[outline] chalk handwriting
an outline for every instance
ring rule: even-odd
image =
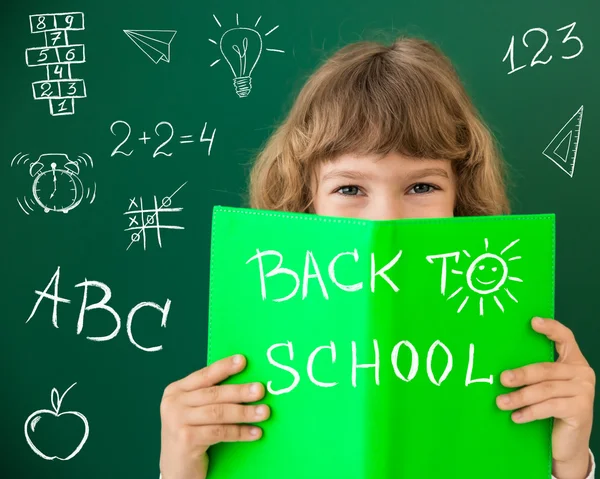
[[[549,41],[549,36],[547,31],[542,28],[536,27],[530,29],[525,32],[522,38],[522,42],[525,47],[529,49],[528,36],[530,41],[537,37],[538,41],[541,45],[533,57],[529,65],[523,64],[515,67],[515,52],[516,48],[514,34],[511,38],[510,44],[502,62],[508,61],[510,64],[510,70],[507,74],[512,74],[528,66],[545,65],[549,63],[554,57],[545,51]],[[562,54],[561,58],[567,60],[573,59],[579,56],[582,52],[584,48],[583,41],[572,33],[576,26],[576,22],[575,22],[555,30],[562,33],[562,41],[563,47],[560,53],[571,53],[566,55]]]
[[[158,144],[154,150],[152,158],[160,156],[172,157],[173,152],[168,150],[167,146],[173,141],[182,144],[190,144],[195,142],[195,136],[190,134],[175,136],[175,130],[171,123],[166,121],[161,121],[154,127],[154,133]],[[128,122],[122,120],[118,120],[111,123],[110,130],[113,135],[122,137],[122,139],[109,156],[113,157],[119,155],[130,157],[135,150],[125,147],[131,138],[132,129]],[[210,137],[206,136],[207,123],[205,122],[201,133],[198,138],[198,143],[208,143],[207,155],[210,156],[216,131],[216,127],[213,131]],[[151,140],[153,140],[152,132],[143,131],[137,141],[142,142],[144,146]]]
[[[439,340],[435,340],[428,350],[426,360],[426,373],[431,383],[436,386],[440,386],[446,380],[453,368],[453,355],[447,346]],[[393,347],[390,358],[395,375],[398,379],[408,383],[417,375],[419,368],[419,355],[415,347],[410,341],[402,340]],[[283,364],[273,358],[274,352],[279,348],[287,349],[290,363],[294,361],[294,350],[292,341],[275,344],[269,347],[266,354],[269,363],[276,368],[286,371],[292,376],[290,385],[275,389],[272,379],[267,382],[267,389],[269,393],[276,395],[286,394],[294,390],[299,384],[301,377],[297,369],[288,364]],[[357,375],[358,369],[374,369],[374,381],[376,385],[380,386],[380,373],[381,361],[378,341],[374,339],[373,344],[375,363],[358,363],[356,341],[351,342],[352,353],[351,380],[352,387],[357,388]],[[308,377],[311,383],[319,387],[326,388],[338,386],[338,382],[327,382],[316,379],[314,371],[314,364],[318,354],[323,350],[328,348],[331,352],[331,363],[336,364],[336,344],[330,340],[330,344],[317,347],[310,354],[306,363],[306,369]],[[493,384],[493,374],[486,378],[473,379],[474,357],[475,348],[473,342],[469,346],[468,366],[465,376],[465,386],[467,387],[474,383],[486,383]],[[403,345],[411,350],[410,368],[407,377],[402,373],[398,364],[398,352]],[[442,373],[437,378],[432,367],[434,354],[443,354],[446,358],[446,364]],[[439,348],[440,352],[436,352]]]
[[[28,67],[46,67],[46,79],[32,83],[34,100],[49,100],[50,114],[54,116],[73,115],[75,111],[75,99],[87,98],[85,80],[72,78],[71,65],[85,62],[85,46],[81,44],[69,44],[68,33],[73,31],[84,30],[84,14],[80,12],[70,12],[70,13],[30,15],[30,30],[32,34],[44,33],[45,43],[44,47],[27,48],[26,53],[26,63]]]
[[[239,98],[245,98],[250,94],[252,87],[252,80],[251,75],[261,56],[263,48],[263,37],[256,29],[262,17],[259,17],[255,23],[253,28],[239,26],[239,15],[236,13],[236,27],[230,28],[223,32],[219,42],[209,38],[209,42],[219,46],[221,55],[225,60],[229,66],[233,74],[233,83],[235,91]],[[269,52],[284,53],[283,49],[265,48]],[[279,24],[264,34],[265,38],[279,28]],[[213,17],[220,29],[222,27],[221,23],[213,13]],[[212,67],[221,61],[219,58],[209,65]]]
[[[104,336],[92,337],[88,336],[87,340],[98,342],[108,341],[116,337],[121,328],[121,317],[109,304],[112,294],[110,289],[104,282],[85,280],[74,287],[83,289],[83,295],[77,325],[76,334],[80,335],[83,331],[86,313],[93,310],[104,310],[107,314],[103,316],[110,318],[115,326],[111,333]],[[162,345],[147,347],[140,345],[135,339],[133,333],[133,321],[136,313],[143,308],[151,308],[157,310],[161,315],[160,327],[166,328],[171,302],[168,298],[164,306],[151,302],[143,302],[138,304],[128,313],[126,325],[127,335],[131,344],[142,351],[155,352],[162,350]],[[53,302],[52,324],[58,329],[58,303],[70,304],[71,300],[59,296],[60,266],[56,271],[43,291],[34,291],[38,298],[26,322],[27,323],[33,318],[42,300],[47,299]],[[103,298],[98,302],[88,305],[88,288],[96,288],[103,292]],[[54,292],[49,293],[52,287]]]
[[[300,286],[300,280],[297,273],[287,268],[282,268],[283,259],[283,255],[275,250],[261,251],[257,249],[257,254],[251,257],[246,263],[256,260],[258,264],[262,299],[265,300],[267,296],[266,283],[266,278],[284,274],[294,278],[295,286],[290,294],[281,298],[273,299],[276,303],[288,300],[295,296]],[[324,298],[329,299],[328,293],[326,288],[319,268],[311,251],[307,251],[306,254],[304,272],[302,284],[302,299],[306,299],[308,292],[308,280],[312,278],[317,278]],[[374,252],[371,255],[371,265],[370,286],[371,292],[375,292],[376,280],[379,277],[388,283],[388,284],[396,293],[399,289],[385,273],[396,264],[402,254],[401,249],[392,259],[382,266],[376,261]],[[331,280],[336,286],[345,291],[357,291],[363,288],[363,282],[358,283],[351,285],[340,284],[335,275],[335,264],[343,255],[350,255],[354,257],[356,263],[358,260],[358,253],[356,249],[352,252],[343,252],[334,257],[330,263],[328,269],[328,273]],[[264,256],[276,256],[278,259],[278,265],[273,269],[265,274],[263,260]],[[314,272],[312,273],[308,272],[311,268]]]
[[[508,244],[499,254],[488,252],[489,240],[484,238],[485,252],[473,259],[467,250],[425,256],[428,263],[439,267],[440,277],[440,293],[445,297],[449,271],[452,275],[464,277],[467,284],[453,291],[447,300],[458,297],[466,285],[471,295],[479,296],[479,314],[484,315],[484,297],[490,295],[500,311],[504,312],[505,308],[499,296],[500,288],[513,302],[519,302],[507,286],[508,282],[522,283],[522,279],[509,273],[509,262],[522,259],[518,255],[506,259],[502,256],[521,240],[517,239]],[[293,278],[293,286],[287,296],[271,299],[275,302],[288,301],[297,295],[302,285],[301,299],[307,298],[309,287],[309,280],[316,279],[323,298],[329,300],[329,293],[313,251],[306,251],[302,279],[298,273],[283,266],[283,255],[275,250],[262,251],[256,248],[256,253],[245,262],[247,264],[257,261],[261,300],[266,300],[268,295],[267,286],[267,279],[280,276]],[[378,280],[382,280],[396,293],[400,289],[387,274],[401,259],[404,251],[400,250],[393,258],[376,259],[374,252],[370,256],[370,292],[375,293]],[[338,253],[330,262],[327,269],[327,275],[334,286],[344,291],[351,292],[361,290],[364,286],[364,282],[349,284],[341,283],[336,275],[336,262],[349,255],[356,263],[360,262],[357,248],[352,251]],[[266,257],[277,257],[277,264],[266,272],[265,261]],[[468,260],[469,264],[466,272],[456,268],[462,255]],[[470,297],[467,294],[456,311],[460,313],[466,305]]]

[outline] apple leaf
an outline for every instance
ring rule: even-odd
[[[59,394],[56,388],[53,388],[51,394],[51,400],[52,406],[55,412],[58,413],[60,408],[61,398],[60,400]]]

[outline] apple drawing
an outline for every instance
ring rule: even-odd
[[[61,405],[65,396],[71,388],[78,384],[74,382],[60,397],[56,387],[51,390],[51,401],[53,410],[45,409],[36,411],[29,416],[26,421],[24,426],[25,436],[28,443],[32,450],[38,455],[44,459],[48,460],[52,460],[56,459],[64,461],[69,460],[77,455],[87,440],[89,433],[89,427],[87,419],[80,412],[70,411],[60,412]],[[50,456],[45,454],[36,447],[30,437],[30,433],[35,432],[36,426],[43,418],[50,419],[57,419],[64,416],[73,416],[80,419],[83,423],[85,431],[84,436],[75,450],[66,457]]]

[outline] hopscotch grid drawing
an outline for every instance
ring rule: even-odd
[[[170,63],[171,51],[171,44],[178,31],[172,30],[123,30],[129,39],[147,56],[157,65],[160,61]]]
[[[142,239],[143,248],[146,250],[147,244],[147,239],[146,230],[156,230],[157,240],[158,244],[162,249],[162,242],[161,229],[182,230],[186,228],[180,226],[160,224],[159,214],[179,212],[183,210],[183,207],[171,208],[172,198],[187,184],[187,180],[169,196],[163,198],[159,207],[156,195],[153,196],[154,209],[144,209],[142,196],[139,199],[139,207],[134,198],[130,199],[129,208],[124,214],[129,216],[130,224],[124,231],[136,231],[131,236],[131,241],[126,250],[129,250],[134,243],[138,242]],[[136,216],[130,215],[140,215],[142,225],[138,223]],[[132,210],[132,206],[138,209]]]
[[[258,62],[261,57],[263,46],[263,38],[256,28],[262,17],[263,16],[259,16],[255,23],[253,28],[240,26],[239,16],[236,12],[236,26],[225,31],[222,35],[219,42],[211,38],[208,39],[211,43],[220,47],[220,51],[222,56],[228,64],[234,76],[233,83],[236,92],[239,98],[245,98],[250,94],[252,87],[252,73]],[[265,48],[266,51],[280,53],[285,53],[284,50],[272,48]],[[263,35],[266,37],[279,28],[278,24]],[[214,13],[213,17],[220,29],[222,25]],[[220,58],[210,63],[211,68],[222,60]]]
[[[574,173],[578,150],[582,122],[584,106],[582,105],[577,111],[565,124],[549,143],[543,151],[542,154],[552,161],[562,170],[572,178]],[[558,150],[567,151],[563,157]],[[563,147],[566,141],[566,149]],[[568,132],[563,135],[566,129]]]
[[[48,100],[51,116],[73,115],[75,111],[75,99],[87,98],[86,85],[84,79],[72,78],[71,63],[86,63],[85,46],[82,44],[73,44],[69,43],[68,31],[79,31],[85,29],[84,13],[80,12],[68,12],[55,14],[37,14],[29,16],[30,30],[32,34],[44,33],[44,46],[28,48],[25,52],[25,60],[28,67],[37,67],[44,66],[46,71],[46,79],[32,83],[33,99],[38,100]]]

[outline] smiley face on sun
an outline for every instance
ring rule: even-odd
[[[501,311],[504,312],[504,307],[499,297],[499,293],[502,288],[508,297],[515,302],[519,302],[506,286],[508,281],[517,282],[522,282],[522,279],[514,276],[510,276],[508,262],[520,260],[521,256],[514,256],[504,260],[503,255],[519,241],[518,239],[512,242],[503,249],[499,254],[495,254],[488,252],[489,245],[487,237],[485,240],[485,252],[474,259],[465,273],[464,271],[452,269],[451,273],[457,275],[464,275],[466,280],[467,285],[471,292],[479,296],[479,305],[480,315],[483,316],[484,312],[484,300],[485,296],[492,294],[493,300]],[[467,294],[456,311],[460,313],[469,301],[470,296]],[[464,287],[462,285],[452,293],[447,299],[449,300],[457,296],[463,291]],[[468,258],[472,258],[468,251],[463,250],[463,252]]]

